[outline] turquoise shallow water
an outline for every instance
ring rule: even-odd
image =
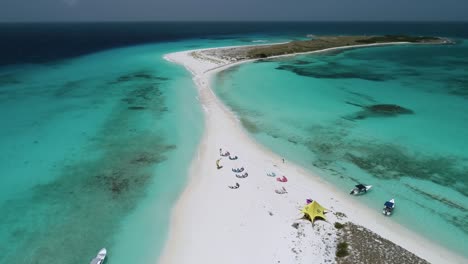
[[[104,245],[111,252],[109,263],[145,263],[156,258],[167,234],[168,213],[184,184],[187,169],[201,133],[201,113],[195,99],[195,94],[189,73],[163,60],[162,55],[180,45],[150,45],[109,51],[74,59],[43,65],[19,66],[3,69],[0,111],[3,122],[0,138],[2,150],[0,155],[1,181],[0,204],[2,215],[0,219],[0,263],[85,263]]]
[[[185,185],[188,168],[202,132],[202,116],[190,73],[181,67],[165,61],[162,55],[174,51],[208,47],[251,44],[263,36],[252,35],[247,37],[197,39],[116,49],[70,59],[38,64],[5,66],[0,69],[0,117],[3,122],[0,132],[0,209],[0,263],[87,263],[102,246],[108,249],[109,255],[107,263],[150,263],[157,260],[167,237],[171,209]],[[268,41],[284,41],[284,37],[276,36]]]
[[[468,236],[468,110],[468,42],[460,40],[457,45],[445,46],[404,46],[367,48],[254,62],[228,69],[218,75],[214,83],[217,94],[239,115],[243,124],[253,137],[279,154],[316,172],[347,193],[357,181],[375,186],[370,193],[361,197],[349,197],[365,203],[375,210],[376,221],[382,216],[381,209],[385,200],[396,198],[397,208],[392,219],[445,246],[467,256],[466,243]]]
[[[0,30],[5,40],[0,43],[0,115],[2,122],[0,134],[0,263],[85,263],[103,246],[108,248],[108,263],[153,263],[159,255],[167,236],[170,210],[186,183],[186,173],[202,131],[202,117],[191,78],[186,70],[163,60],[162,55],[169,52],[189,49],[304,39],[305,34],[355,34],[416,32],[420,34],[464,34],[465,24],[323,23],[98,23],[80,24],[2,24]],[[456,103],[444,90],[448,82],[451,94],[463,96],[466,79],[463,75],[464,57],[441,53],[426,70],[433,72],[418,78],[408,77],[414,64],[427,63],[427,53],[420,54],[419,58],[408,56],[401,49],[397,65],[388,64],[394,53],[384,52],[371,53],[365,52],[335,54],[337,66],[329,56],[303,57],[304,61],[289,61],[254,64],[255,75],[251,73],[239,92],[229,92],[238,82],[236,74],[247,74],[250,65],[245,65],[230,74],[224,74],[224,95],[260,141],[285,156],[312,169],[317,169],[333,181],[342,176],[347,180],[335,182],[346,190],[351,176],[385,185],[385,193],[369,193],[380,200],[395,192],[404,182],[404,188],[420,194],[407,196],[423,206],[421,210],[411,202],[400,205],[415,209],[416,215],[441,215],[440,211],[433,212],[427,209],[434,206],[434,199],[447,206],[438,206],[436,210],[445,210],[454,223],[465,224],[466,215],[456,213],[465,209],[466,197],[460,193],[464,183],[456,183],[456,188],[442,187],[445,175],[424,181],[408,177],[379,181],[342,157],[345,153],[364,154],[362,144],[353,145],[351,139],[373,135],[375,144],[369,151],[378,149],[381,138],[373,134],[377,131],[390,137],[391,125],[379,122],[374,118],[351,121],[362,106],[342,105],[344,100],[363,105],[384,97],[383,91],[369,95],[383,77],[378,75],[404,64],[408,82],[427,84],[428,92],[443,90],[448,103],[439,112],[424,104],[403,104],[403,98],[393,95],[392,102],[401,104],[429,117],[458,122],[464,108],[463,99]],[[449,133],[442,143],[424,149],[430,153],[456,153],[452,143],[463,137],[455,126],[447,126],[441,131],[427,128],[426,133],[434,137]],[[353,76],[356,64],[369,64],[359,86],[352,85],[353,91],[343,82]],[[436,234],[448,242],[459,229],[446,224],[446,217],[437,218],[445,227]],[[420,137],[418,142],[413,136],[405,140],[409,144],[417,143],[420,150],[430,138]],[[160,43],[117,49],[109,49],[152,40]],[[321,74],[312,78],[304,78],[309,73],[296,69],[294,64]],[[420,191],[436,188],[438,197],[431,197]],[[464,45],[450,48],[455,54],[466,52]],[[457,73],[452,82],[438,81],[449,76],[446,72]],[[387,120],[414,122],[408,115]],[[70,59],[62,59],[105,49],[110,50]],[[434,123],[418,119],[419,124],[431,128]],[[421,94],[414,90],[407,98],[420,98]],[[373,72],[380,59],[383,63],[380,72]],[[462,155],[466,145],[460,144],[457,158]],[[327,67],[338,70],[333,77]],[[249,92],[252,100],[248,100],[242,95]],[[445,110],[454,112],[448,119]],[[406,84],[401,82],[399,90],[404,90]],[[421,50],[415,49],[406,51],[411,54]],[[292,87],[297,95],[290,98]],[[251,84],[260,89],[251,91]],[[379,209],[380,204],[368,203]],[[334,130],[338,123],[342,130]],[[446,58],[451,66],[446,69]],[[308,86],[319,90],[308,91]],[[404,215],[396,214],[397,221]],[[403,142],[404,134],[397,139]]]

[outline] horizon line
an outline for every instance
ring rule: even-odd
[[[99,20],[81,21],[77,20],[75,21],[69,20],[71,21],[66,20],[62,21],[58,20],[56,21],[53,20],[49,21],[0,21],[1,24],[24,24],[41,23],[45,24],[60,23],[128,23],[467,23],[468,20],[105,20],[97,21]]]

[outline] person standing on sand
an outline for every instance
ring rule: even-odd
[[[283,159],[282,157],[282,162],[285,163],[284,157]]]
[[[219,160],[216,160],[216,165],[218,170],[219,169],[223,168],[223,166],[219,164],[219,163],[221,159],[217,159]]]

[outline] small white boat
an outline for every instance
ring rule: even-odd
[[[365,193],[372,188],[372,185],[367,185],[359,184],[354,186],[356,187],[352,189],[350,193],[352,195],[357,195]]]
[[[390,216],[392,213],[395,207],[395,201],[396,200],[392,199],[390,200],[386,202],[385,202],[383,210],[383,214],[387,216]]]
[[[98,253],[96,257],[91,260],[90,264],[102,264],[104,262],[107,252],[108,251],[104,248],[102,248]]]

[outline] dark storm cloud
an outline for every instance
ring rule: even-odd
[[[113,21],[118,20],[127,21],[194,20],[198,21],[217,20],[322,20],[379,20],[394,21],[403,20],[407,21],[420,20],[467,20],[468,1],[463,0],[325,0],[170,0],[0,0],[0,21]]]

